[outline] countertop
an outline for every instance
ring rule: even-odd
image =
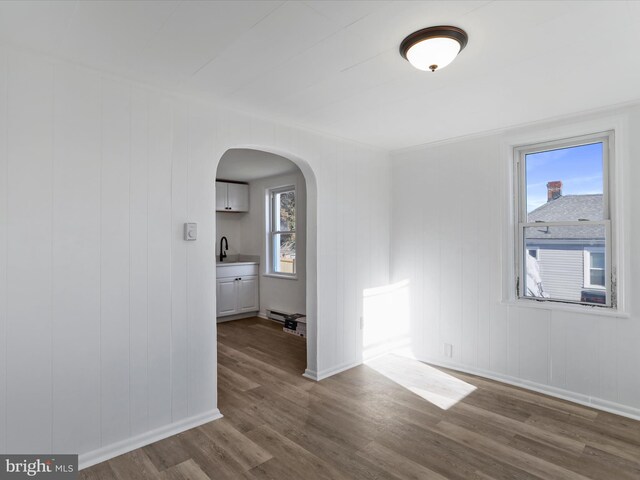
[[[228,255],[221,263],[219,260],[219,256],[216,257],[216,267],[220,266],[241,265],[258,265],[260,262],[260,257],[257,255],[244,255],[241,254],[237,255]]]

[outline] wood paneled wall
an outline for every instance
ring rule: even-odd
[[[229,147],[266,147],[300,160],[304,173],[313,177],[313,202],[317,209],[317,230],[309,243],[317,262],[317,294],[309,306],[315,326],[310,336],[310,371],[320,373],[360,362],[360,318],[362,289],[388,282],[389,263],[388,246],[390,203],[388,155],[384,152],[257,119],[104,75],[52,59],[4,49],[0,53],[0,452],[75,452],[90,458],[116,445],[123,449],[134,438],[216,412],[215,236],[214,181],[218,159]],[[183,222],[199,223],[197,242],[182,241]]]
[[[640,210],[640,195],[635,187],[640,181],[640,171],[637,160],[640,153],[640,107],[631,107],[495,134],[393,153],[392,281],[409,280],[411,292],[412,349],[416,357],[518,384],[631,416],[640,417],[640,348],[639,297],[634,294],[640,284],[638,214]],[[509,161],[506,149],[512,138],[534,134],[539,137],[556,138],[568,129],[588,133],[610,122],[619,126],[618,165],[625,172],[620,177],[617,192],[622,194],[618,210],[619,220],[623,222],[624,276],[618,277],[626,293],[626,316],[615,316],[551,307],[540,309],[513,304],[503,293],[516,281],[506,273],[514,254],[509,249]],[[453,345],[453,358],[444,357],[444,343]]]

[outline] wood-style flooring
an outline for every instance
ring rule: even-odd
[[[443,369],[431,369],[435,374],[436,399],[444,396],[446,410],[408,389],[422,378],[405,371],[410,385],[401,386],[389,377],[403,374],[402,366],[379,363],[384,375],[365,364],[317,383],[301,377],[306,361],[305,340],[283,333],[278,324],[255,318],[218,324],[218,376],[219,406],[224,418],[158,442],[81,471],[81,479],[172,479],[215,480],[235,478],[284,480],[289,479],[592,479],[611,480],[640,479],[640,422],[617,416],[488,380]],[[458,401],[450,401],[458,385],[470,386]]]

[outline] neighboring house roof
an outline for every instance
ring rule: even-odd
[[[587,194],[585,195],[571,195],[561,196],[542,205],[528,214],[528,222],[542,221],[546,222],[590,220],[603,220],[603,194]],[[604,238],[604,226],[600,225],[582,226],[533,227],[526,230],[527,239],[546,240],[583,240],[601,242]]]
[[[584,195],[571,195],[561,196],[554,200],[549,201],[528,214],[528,222],[535,222],[536,220],[547,221],[576,221],[581,219],[594,220],[603,220],[603,194],[586,194]]]

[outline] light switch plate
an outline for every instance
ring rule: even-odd
[[[187,241],[195,241],[197,238],[197,223],[185,223],[184,226],[184,240]]]

